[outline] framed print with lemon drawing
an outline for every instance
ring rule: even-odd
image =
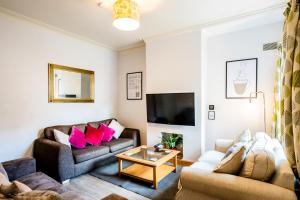
[[[229,99],[235,99],[250,98],[250,93],[255,92],[257,92],[257,67],[258,59],[256,58],[250,58],[252,59],[235,60],[226,62],[226,98]],[[257,97],[255,96],[251,96],[255,98]]]

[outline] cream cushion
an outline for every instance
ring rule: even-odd
[[[256,138],[256,140],[246,157],[244,164],[240,173],[240,176],[257,180],[264,181],[268,181],[274,173],[275,171],[275,167],[274,146],[271,139],[263,136],[262,137]]]
[[[10,183],[6,176],[4,174],[0,173],[0,185],[5,184],[6,185]]]
[[[118,139],[125,128],[125,127],[120,124],[120,123],[115,120],[112,120],[109,125],[108,127],[109,127],[115,131],[114,135],[112,136],[116,139]]]
[[[272,141],[272,139],[267,133],[263,132],[256,132],[256,134],[255,134],[253,139],[256,140],[263,140]]]
[[[247,129],[242,132],[242,133],[235,137],[234,142],[234,143],[243,142],[248,142],[252,140],[251,131],[248,129]]]
[[[241,168],[244,160],[246,150],[245,146],[240,146],[242,145],[238,146],[237,147],[230,155],[226,156],[222,160],[217,166],[214,171],[214,172],[232,174],[237,174]]]
[[[265,150],[256,150],[252,151],[252,149],[247,156],[241,171],[240,176],[253,179],[262,181],[266,181],[269,180],[275,171],[275,163],[273,155],[269,152]]]
[[[71,147],[69,140],[69,135],[66,134],[58,130],[54,129],[53,131],[54,135],[56,141],[62,144],[64,144],[70,147]]]

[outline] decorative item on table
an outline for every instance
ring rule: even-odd
[[[163,134],[163,136],[161,138],[161,143],[163,144],[165,148],[170,149],[177,149],[176,147],[179,142],[180,144],[180,140],[182,140],[182,139],[181,135],[177,134]]]
[[[155,145],[154,144],[155,152],[159,152],[162,151],[163,147],[164,149],[164,145],[160,143],[159,143]]]

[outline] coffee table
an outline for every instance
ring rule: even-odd
[[[180,152],[176,150],[163,149],[163,151],[155,152],[153,147],[142,146],[135,148],[122,153],[115,155],[118,159],[119,172],[119,176],[124,175],[139,179],[148,182],[152,183],[155,189],[157,189],[159,181],[160,181],[169,174],[173,172],[176,173],[177,163],[177,156]],[[128,161],[134,163],[128,167],[123,169],[122,161]],[[171,161],[172,165],[168,164],[169,161]]]

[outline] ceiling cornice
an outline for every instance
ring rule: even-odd
[[[196,25],[186,28],[180,29],[173,31],[160,34],[146,37],[142,41],[129,45],[123,47],[119,47],[115,48],[96,41],[80,35],[48,24],[39,20],[34,19],[13,11],[0,6],[0,13],[2,13],[34,24],[65,35],[103,48],[113,51],[119,52],[141,47],[145,45],[149,41],[156,39],[167,37],[194,31],[200,31],[204,28],[229,22],[263,13],[268,12],[275,10],[284,8],[287,4],[284,2],[263,9],[252,11],[247,12],[237,15],[205,21]]]
[[[193,26],[191,26],[187,28],[180,29],[173,31],[164,33],[157,35],[146,37],[144,39],[145,43],[146,43],[152,40],[164,38],[166,37],[178,35],[189,32],[200,31],[205,28],[212,26],[219,25],[225,23],[226,23],[256,15],[285,8],[286,6],[286,2],[284,2],[258,10],[251,11],[242,13],[237,15],[214,19],[206,21],[203,21],[203,22]]]
[[[137,48],[143,47],[145,46],[145,42],[143,41],[142,41],[129,45],[122,47],[116,49],[117,52],[120,52],[130,50]]]
[[[118,49],[107,45],[100,43],[96,41],[80,35],[65,30],[48,24],[39,20],[34,19],[18,13],[8,9],[4,8],[0,6],[0,13],[2,13],[6,15],[14,17],[18,19],[26,21],[34,24],[48,29],[68,36],[85,42],[101,47],[112,51],[116,51]]]

